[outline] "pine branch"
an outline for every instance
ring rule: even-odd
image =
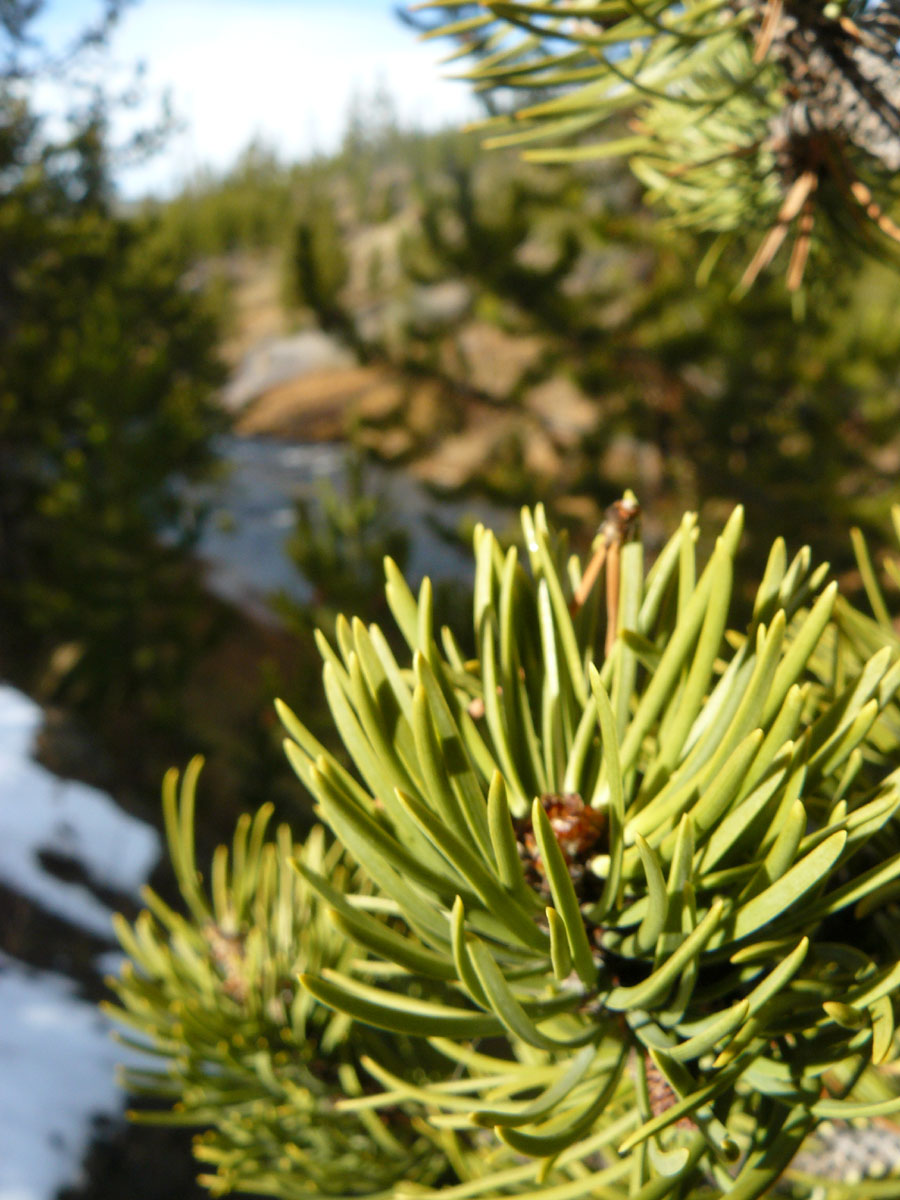
[[[206,1184],[297,1199],[312,1194],[478,1197],[758,1197],[783,1178],[797,1197],[833,1192],[858,1200],[896,1188],[896,1168],[887,1184],[837,1182],[829,1172],[848,1157],[832,1123],[878,1128],[900,1112],[895,1027],[900,971],[900,896],[898,640],[861,538],[854,540],[875,620],[849,608],[805,549],[789,562],[783,541],[775,541],[746,628],[730,628],[732,585],[743,515],[733,513],[706,564],[696,561],[697,522],[691,513],[645,573],[635,497],[625,496],[609,513],[588,566],[570,554],[539,508],[522,511],[523,549],[502,550],[490,530],[476,530],[472,659],[436,623],[430,582],[415,596],[388,559],[386,597],[410,656],[396,656],[379,628],[338,619],[334,647],[321,638],[326,696],[350,765],[337,762],[283,704],[287,756],[337,840],[329,850],[319,827],[303,847],[266,840],[267,809],[239,824],[231,851],[216,852],[207,890],[197,873],[192,834],[196,766],[165,787],[166,834],[188,917],[148,893],[149,912],[118,930],[133,964],[116,984],[119,1017],[163,1069],[127,1073],[132,1089],[177,1101],[171,1120],[210,1126],[196,1152],[217,1169]]]
[[[882,235],[896,241],[890,216],[900,155],[900,14],[894,0],[869,6],[859,3],[823,4],[813,0],[702,0],[686,5],[665,0],[609,0],[581,5],[565,0],[483,0],[465,5],[432,3],[415,7],[436,22],[425,35],[451,37],[459,47],[452,60],[470,58],[469,69],[459,74],[480,93],[505,97],[503,112],[479,126],[489,146],[517,145],[529,160],[560,163],[626,156],[653,201],[668,210],[674,223],[720,234],[759,229],[763,235],[759,255],[744,276],[747,287],[785,241],[791,248],[787,282],[793,291],[801,285],[808,257],[824,244],[845,238],[849,222],[864,241],[884,247]],[[788,201],[798,181],[813,176],[815,183],[796,212]],[[632,128],[624,137],[619,129],[623,117]]]

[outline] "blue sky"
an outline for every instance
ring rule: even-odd
[[[418,42],[411,30],[399,24],[386,0],[137,0],[123,17],[113,40],[110,71],[125,79],[127,69],[140,59],[146,66],[145,89],[150,105],[167,90],[186,131],[173,138],[161,158],[121,180],[126,195],[169,188],[201,166],[225,167],[253,137],[260,137],[290,158],[333,147],[340,137],[352,96],[371,94],[381,80],[394,96],[402,121],[426,127],[462,121],[476,112],[465,84],[442,80],[439,62],[444,45]],[[84,24],[98,9],[93,0],[47,0],[45,26],[55,41]]]

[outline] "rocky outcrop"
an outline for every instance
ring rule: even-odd
[[[238,413],[276,388],[314,373],[349,369],[357,365],[354,354],[333,337],[317,329],[309,329],[287,337],[265,339],[247,354],[223,391],[221,398],[224,405],[230,412]]]

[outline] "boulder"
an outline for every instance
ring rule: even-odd
[[[335,338],[319,330],[313,329],[303,331],[289,337],[268,339],[249,352],[222,392],[222,401],[226,409],[236,413],[272,389],[313,372],[352,368],[356,361],[352,352]]]
[[[465,326],[457,335],[456,345],[461,362],[462,380],[467,386],[497,401],[506,401],[512,396],[528,371],[537,364],[544,352],[544,345],[539,338],[511,334],[488,322],[476,321]]]
[[[416,461],[411,468],[414,475],[438,491],[453,492],[462,489],[474,478],[482,474],[496,446],[505,439],[516,435],[520,427],[520,418],[518,414],[486,410],[478,414],[461,433],[443,439],[432,453]]]
[[[410,323],[415,331],[420,333],[437,332],[463,319],[471,308],[473,297],[471,287],[462,280],[447,280],[433,285],[420,285],[414,289],[409,306]]]
[[[269,389],[257,398],[240,417],[236,425],[237,432],[246,435],[270,435],[305,441],[332,441],[344,436],[349,421],[360,407],[365,407],[366,399],[374,394],[379,405],[385,401],[385,387],[392,381],[381,368],[350,366],[315,370]]]
[[[549,435],[563,448],[573,447],[596,427],[599,416],[599,405],[593,401],[571,380],[562,376],[554,376],[529,389],[523,397],[523,406],[538,419]]]

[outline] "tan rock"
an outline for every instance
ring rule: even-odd
[[[397,426],[386,429],[367,428],[361,431],[355,440],[359,444],[387,462],[394,462],[402,459],[412,452],[415,446],[415,440],[407,429]]]
[[[406,425],[420,442],[427,444],[439,438],[448,436],[459,429],[462,419],[460,405],[450,390],[438,380],[425,380],[413,384],[410,391],[405,420]]]
[[[352,368],[358,365],[356,357],[348,347],[332,336],[319,329],[307,329],[283,338],[266,339],[260,342],[247,354],[222,391],[220,400],[229,412],[239,413],[251,403],[274,389],[311,374]]]
[[[562,376],[554,376],[529,389],[523,397],[523,406],[538,418],[549,434],[563,447],[572,447],[597,426],[599,415],[599,405],[593,401],[571,380]]]
[[[625,434],[619,434],[612,438],[601,460],[600,474],[607,482],[618,484],[621,488],[632,487],[640,496],[654,493],[663,484],[664,464],[661,452],[654,444],[641,441]]]
[[[377,379],[360,395],[353,408],[353,415],[363,423],[379,424],[389,421],[398,416],[406,401],[406,390],[400,381],[386,375],[381,379]]]
[[[544,350],[543,343],[536,337],[512,335],[492,324],[478,321],[466,325],[457,336],[456,342],[462,363],[463,381],[470,387],[496,400],[507,400],[519,385],[527,371],[537,363]]]
[[[421,285],[415,289],[409,301],[409,318],[416,332],[423,333],[442,330],[458,322],[466,315],[472,304],[472,288],[462,280],[452,279],[429,285]]]
[[[239,433],[247,435],[264,434],[306,440],[333,440],[340,437],[355,406],[371,391],[385,383],[384,373],[378,368],[364,366],[315,371],[272,388],[259,397],[240,418],[236,428]]]
[[[463,432],[443,439],[432,453],[416,461],[411,467],[412,473],[438,490],[451,492],[462,488],[475,476],[480,474],[490,459],[495,447],[505,439],[515,435],[520,426],[519,418],[513,414],[483,409]]]
[[[562,469],[562,458],[559,451],[547,433],[539,429],[530,429],[524,436],[524,465],[531,475],[550,481],[557,477]]]
[[[900,444],[894,441],[882,446],[872,448],[869,452],[869,460],[875,469],[885,474],[897,475],[900,471]]]

